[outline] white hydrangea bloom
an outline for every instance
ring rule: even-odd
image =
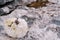
[[[26,21],[24,19],[18,18],[19,19],[15,18],[8,18],[10,19],[6,19],[4,23],[5,23],[5,27],[4,28],[6,33],[10,36],[14,38],[20,38],[25,36],[28,30],[28,26]]]

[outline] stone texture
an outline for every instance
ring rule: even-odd
[[[2,5],[6,3],[6,2],[10,2],[14,0],[0,0],[0,5]]]
[[[47,6],[43,7],[34,8],[34,7],[27,7],[26,4],[28,4],[31,3],[32,1],[36,1],[36,0],[15,0],[13,3],[10,4],[2,7],[2,8],[0,9],[1,10],[1,14],[4,14],[4,13],[10,13],[6,15],[0,16],[0,38],[1,40],[60,40],[60,6],[59,6],[60,5],[59,2],[58,2],[59,0],[49,0],[50,3],[46,4]],[[26,24],[27,23],[29,29],[28,30],[26,33],[24,32],[20,34],[26,34],[22,37],[21,38],[20,37],[16,39],[16,38],[13,38],[13,36],[12,37],[10,37],[11,36],[11,33],[10,33],[7,35],[7,33],[5,32],[6,30],[4,30],[4,27],[8,27],[4,24],[5,21],[9,20],[9,19],[12,20],[12,19],[9,18],[17,18],[17,19],[20,19],[20,18],[25,20],[25,22],[23,22],[21,21],[21,23],[25,24],[24,23]],[[14,28],[16,26],[17,29],[19,29],[18,27],[22,26],[21,27],[24,26],[23,28],[23,32],[26,27],[23,25],[19,24],[19,26],[16,25],[14,21]],[[11,23],[11,21],[8,21],[9,22],[8,24],[10,24]],[[9,29],[7,31],[9,30],[9,31],[12,31],[12,33],[14,32],[11,30]],[[23,36],[19,34],[18,36]],[[17,32],[20,33],[20,31]],[[25,22],[27,22],[25,23]],[[19,2],[18,2],[19,1]],[[24,4],[25,3],[25,4]],[[11,12],[10,12],[11,11]],[[17,23],[18,24],[18,23]],[[13,25],[13,24],[12,24]],[[16,37],[16,36],[15,36]],[[3,39],[4,38],[4,39]]]

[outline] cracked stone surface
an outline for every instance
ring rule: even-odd
[[[27,7],[26,4],[28,4],[34,1],[37,1],[35,0],[13,0],[13,2],[12,2],[9,0],[9,3],[8,0],[5,1],[5,0],[4,1],[6,2],[0,6],[0,40],[60,40],[60,0],[51,0],[53,1],[49,0],[48,1],[50,2],[45,5],[47,6],[35,8],[33,7]],[[11,21],[8,21],[7,24],[8,25],[12,27],[12,28],[7,27],[9,26],[4,25],[6,24],[5,21],[6,21],[9,20]],[[12,20],[15,18],[18,19],[16,21],[14,21]],[[18,29],[14,31],[13,31],[13,27],[14,28]],[[23,27],[21,29],[17,27]],[[17,21],[19,18],[19,21],[22,21],[20,22]],[[4,4],[7,3],[8,3],[8,5]],[[24,27],[26,26],[29,28]],[[12,23],[11,24],[12,21],[14,22]],[[24,19],[24,23],[23,21]]]

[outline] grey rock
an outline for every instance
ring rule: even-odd
[[[58,31],[57,35],[59,39],[60,37],[60,33]]]
[[[0,16],[4,14],[4,12],[1,8],[0,11]]]
[[[0,26],[0,32],[5,29],[3,27],[1,24]]]
[[[26,20],[28,24],[29,25],[33,24],[33,21],[37,18],[32,18],[25,15],[21,17]]]
[[[56,27],[56,31],[60,33],[60,27]]]
[[[56,16],[58,17],[54,17],[52,20],[52,23],[59,25],[60,25],[60,16]]]
[[[8,14],[10,11],[11,10],[7,7],[2,7],[4,8],[0,8],[0,16],[3,15]]]
[[[2,5],[6,3],[6,2],[10,2],[14,0],[0,0],[0,5]]]
[[[52,19],[60,21],[60,15],[57,16]]]
[[[50,23],[51,22],[51,16],[46,13],[49,13],[50,12],[50,14],[56,14],[56,13],[59,13],[57,11],[54,12],[54,11],[49,11],[52,10],[53,8],[54,10],[57,9],[58,7],[55,8],[55,6],[58,6],[58,5],[55,5],[53,4],[51,7],[51,4],[49,6],[47,5],[47,7],[44,7],[44,8],[38,8],[39,9],[29,8],[29,7],[26,7],[23,5],[23,7],[19,4],[19,1],[21,4],[22,0],[15,0],[15,2],[12,4],[9,5],[9,7],[8,7],[9,9],[13,9],[16,8],[17,5],[19,5],[21,7],[16,9],[10,14],[5,16],[0,16],[0,18],[2,18],[0,19],[1,22],[0,22],[0,24],[4,22],[2,20],[4,20],[12,17],[20,18],[20,17],[26,20],[28,24],[28,26],[30,25],[31,27],[29,28],[29,32],[26,35],[28,35],[25,38],[22,38],[21,40],[58,40],[57,36],[60,37],[60,28],[59,27],[57,29],[55,29],[57,27],[56,24],[60,25],[60,18],[59,17],[55,17],[56,18],[52,17],[53,20],[52,20],[52,24]],[[9,10],[6,12],[6,10],[4,11],[5,8],[3,8],[3,10],[1,8],[2,12],[4,12],[2,13],[3,14],[3,13],[8,13],[9,12]],[[9,38],[7,38],[5,39],[5,37],[2,34],[3,37],[1,38],[0,39],[2,39],[2,40],[8,40]],[[23,0],[25,2],[26,0]],[[46,11],[43,13],[43,11]],[[17,40],[20,40],[20,39],[17,39]],[[26,15],[25,17],[24,15]],[[37,19],[35,20],[35,18]],[[53,26],[52,24],[54,24]],[[57,31],[55,32],[55,30]],[[28,0],[31,1],[31,0]],[[32,1],[34,1],[32,0]],[[27,1],[29,3],[29,2]],[[41,16],[39,17],[39,16]],[[1,19],[3,19],[1,20]],[[0,37],[2,37],[0,36]],[[51,1],[51,0],[50,1]],[[54,6],[53,5],[54,5]],[[32,24],[32,25],[31,25]],[[4,26],[4,25],[3,25]],[[1,26],[2,27],[2,26]],[[4,32],[5,33],[5,32]],[[4,38],[4,39],[3,38]],[[16,39],[15,40],[16,40]],[[59,39],[60,40],[60,39]]]
[[[60,21],[56,20],[52,20],[52,23],[59,25],[60,25]]]

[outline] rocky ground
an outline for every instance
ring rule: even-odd
[[[46,6],[42,7],[35,8],[33,7],[27,7],[26,4],[28,4],[34,1],[37,1],[35,0],[0,0],[0,40],[60,40],[60,0],[49,0],[50,3],[47,3]],[[5,30],[4,29],[5,25],[4,22],[7,18],[8,20],[10,18],[21,18],[25,20],[28,25],[28,29],[29,29],[24,37],[20,38],[13,38],[6,34]],[[22,26],[23,26],[23,25],[22,24]],[[24,32],[23,31],[23,33],[24,33]],[[21,36],[22,36],[22,35],[21,34]]]

